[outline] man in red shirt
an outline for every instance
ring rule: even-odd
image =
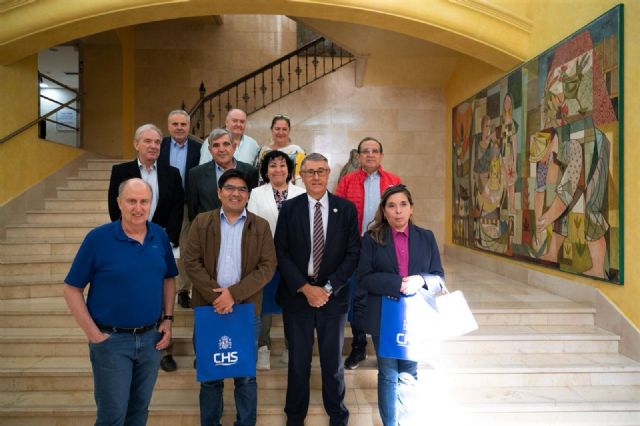
[[[358,143],[358,154],[361,167],[357,170],[342,177],[335,191],[335,195],[345,198],[355,204],[357,210],[359,231],[361,236],[365,233],[374,217],[379,204],[381,195],[387,187],[401,183],[399,177],[382,169],[381,164],[383,157],[383,148],[381,142],[371,137],[366,137]],[[345,369],[356,369],[360,362],[366,358],[366,333],[353,327],[357,318],[364,314],[367,294],[356,291],[353,277],[351,283],[353,293],[351,324],[353,337],[351,353],[345,361]]]

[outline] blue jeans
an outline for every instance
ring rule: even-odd
[[[160,338],[160,333],[154,330],[140,334],[114,333],[106,340],[97,344],[89,343],[94,382],[94,395],[97,407],[97,416],[95,425],[115,425],[142,426],[146,425],[148,416],[148,408],[158,373],[161,354],[155,347]]]
[[[234,425],[239,426],[252,426],[256,424],[257,418],[257,383],[255,377],[239,377],[234,379],[234,396],[236,408],[236,420]],[[223,398],[224,380],[216,380],[201,383],[199,398],[201,426],[219,426],[223,413]],[[260,332],[260,315],[254,316],[254,329],[256,341]],[[194,346],[198,343],[194,341]]]
[[[413,361],[377,357],[378,371],[378,383],[377,387],[378,399],[378,405],[381,418],[385,426],[395,426],[399,424],[406,424],[406,420],[409,418],[411,409],[416,407],[413,404],[416,398],[417,372],[417,363]],[[372,336],[377,355],[379,347],[379,336]]]

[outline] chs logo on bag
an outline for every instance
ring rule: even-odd
[[[213,360],[216,366],[230,366],[236,364],[238,361],[238,351],[229,351],[233,347],[232,343],[232,339],[228,336],[224,335],[218,341],[218,349],[222,352],[217,352],[213,354]]]

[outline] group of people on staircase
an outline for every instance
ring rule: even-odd
[[[150,400],[159,368],[169,372],[177,370],[171,340],[177,279],[177,303],[183,307],[211,306],[219,314],[231,313],[236,303],[254,304],[254,326],[258,352],[257,370],[270,368],[272,312],[282,312],[285,340],[281,361],[289,365],[285,406],[287,425],[304,425],[309,405],[311,367],[314,339],[317,335],[322,381],[322,400],[331,425],[347,425],[350,413],[345,405],[344,369],[355,369],[366,359],[367,333],[378,353],[382,298],[411,295],[422,289],[434,295],[441,291],[444,274],[433,232],[414,225],[412,195],[396,175],[382,169],[383,143],[367,136],[356,146],[360,168],[341,177],[334,194],[327,190],[331,171],[327,157],[319,153],[307,154],[290,140],[291,119],[282,113],[273,117],[271,125],[272,141],[261,147],[245,133],[247,115],[240,109],[229,110],[223,128],[213,130],[203,145],[189,136],[190,120],[185,110],[172,111],[168,117],[168,138],[153,124],[142,125],[135,133],[136,160],[113,166],[109,188],[109,212],[112,222],[92,230],[84,239],[65,282],[64,294],[70,309],[89,340],[98,424],[146,425]],[[417,363],[378,357],[378,407],[384,425],[406,424],[415,394]],[[257,385],[255,377],[235,377],[236,426],[257,424]],[[223,380],[201,382],[199,401],[201,425],[220,425],[223,411]],[[344,331],[349,312],[353,337],[351,354],[343,361]],[[84,300],[84,288],[90,283],[88,298]]]

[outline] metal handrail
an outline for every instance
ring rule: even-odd
[[[48,117],[52,115],[65,108],[69,108],[69,105],[79,100],[83,95],[79,95],[58,107],[50,112],[35,119],[11,133],[1,139],[0,140],[0,144],[1,144],[7,141],[40,122],[48,119]]]
[[[203,139],[211,128],[222,126],[224,117],[231,108],[242,108],[247,114],[251,114],[292,93],[347,64],[355,60],[352,54],[322,36],[297,49],[206,95],[204,84],[200,85],[200,98],[189,111],[191,118],[193,134]],[[207,106],[209,113],[205,114]],[[292,63],[295,67],[292,71]],[[301,57],[305,58],[302,62]]]
[[[73,129],[77,131],[78,129],[63,123],[53,120],[47,118],[65,108],[69,108],[75,111],[79,111],[77,109],[70,106],[70,105],[79,100],[82,96],[77,90],[66,85],[46,75],[39,72],[38,75],[39,79],[46,79],[76,94],[74,98],[64,103],[58,101],[45,96],[41,94],[38,96],[60,105],[59,107],[35,119],[0,139],[0,144],[1,144],[45,120]]]

